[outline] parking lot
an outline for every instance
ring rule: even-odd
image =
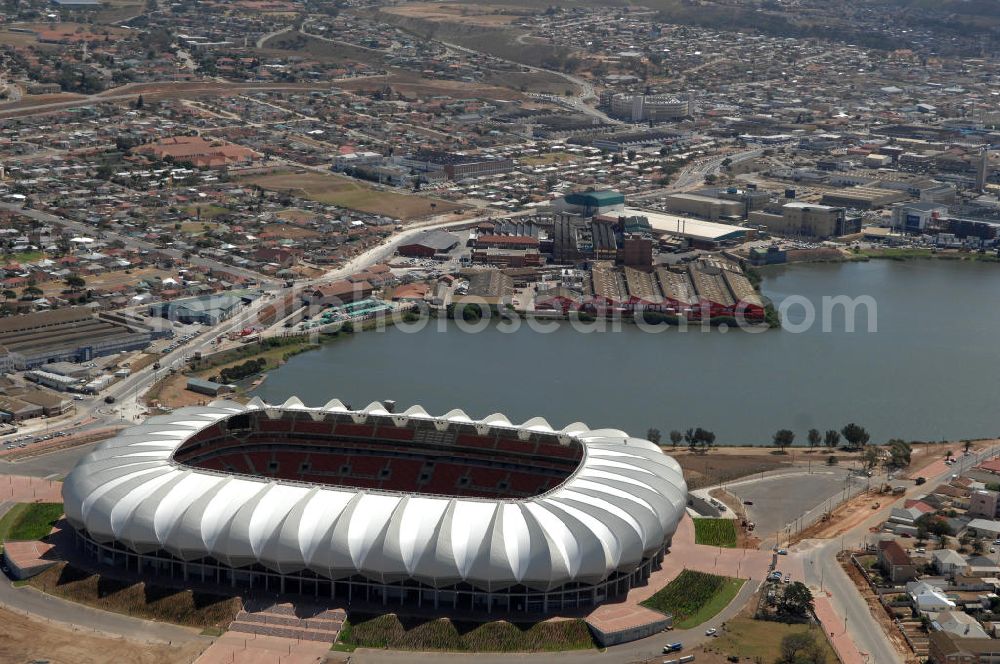
[[[843,468],[824,468],[810,472],[804,471],[744,481],[726,485],[727,490],[745,503],[749,501],[753,503],[745,507],[750,520],[756,524],[756,533],[763,540],[773,542],[776,531],[784,531],[789,524],[814,509],[819,508],[832,499],[836,502],[844,494],[845,486],[863,486],[867,483],[860,476],[848,481],[849,473]]]
[[[3,444],[5,449],[10,450],[17,448],[25,448],[34,443],[42,442],[70,435],[68,432],[57,432],[53,433],[49,433],[25,435],[20,435],[13,434],[0,439],[0,444]]]

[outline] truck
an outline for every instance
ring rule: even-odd
[[[676,643],[671,643],[664,646],[663,651],[664,654],[668,653],[675,652],[682,650],[683,646],[682,642],[674,642]]]

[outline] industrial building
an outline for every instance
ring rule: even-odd
[[[909,199],[909,194],[903,191],[870,186],[855,186],[840,190],[827,192],[822,196],[821,203],[825,205],[865,210],[871,210]]]
[[[334,282],[318,286],[303,292],[302,297],[304,304],[321,307],[335,306],[359,301],[369,297],[374,291],[373,285],[366,281],[339,280]]]
[[[751,230],[745,227],[713,222],[663,213],[632,208],[624,208],[623,215],[631,217],[641,217],[647,220],[652,231],[680,238],[687,241],[694,247],[710,249],[744,240],[753,234]]]
[[[927,202],[916,202],[912,203],[902,203],[894,205],[892,209],[892,229],[913,233],[923,232],[931,223],[947,216],[949,207],[940,204]]]
[[[394,162],[403,167],[421,173],[430,173],[442,171],[452,180],[461,180],[469,178],[504,174],[511,172],[514,167],[513,159],[493,157],[482,155],[466,155],[454,153],[435,151],[422,151],[410,156],[394,158]]]
[[[615,261],[618,253],[617,240],[611,219],[586,219],[572,215],[556,215],[553,231],[553,257],[556,262],[570,264],[585,260],[594,260]]]
[[[552,205],[555,212],[576,214],[587,217],[623,211],[625,206],[625,196],[617,191],[607,190],[599,191],[584,191],[571,193],[560,199],[553,201]]]
[[[0,319],[0,355],[5,359],[0,363],[7,371],[30,369],[55,361],[85,362],[94,358],[120,352],[144,349],[151,343],[151,335],[146,331],[140,331],[127,326],[94,316],[90,309],[83,307],[68,308],[9,317]]]
[[[149,315],[188,324],[193,323],[199,323],[205,325],[215,325],[231,317],[240,308],[242,301],[240,297],[228,295],[212,295],[162,302],[154,304],[149,307]]]
[[[861,220],[855,217],[847,218],[845,208],[794,201],[785,203],[778,210],[750,212],[749,223],[761,226],[771,233],[796,237],[818,239],[848,235],[860,232]]]
[[[605,314],[617,311],[632,312],[646,310],[672,314],[695,320],[706,318],[742,316],[745,320],[761,320],[764,315],[764,302],[738,264],[718,259],[702,259],[678,268],[659,267],[654,270],[642,270],[629,267],[618,269],[608,263],[596,263],[590,273],[589,287],[585,289],[590,299],[563,303],[564,312],[572,308],[589,308]]]
[[[698,194],[679,193],[669,195],[663,198],[664,203],[669,211],[677,214],[690,215],[707,220],[714,221],[726,217],[736,219],[742,218],[747,205],[743,201],[729,200]]]
[[[490,305],[499,305],[505,302],[509,302],[513,293],[513,279],[496,268],[471,273],[467,276],[469,282],[466,295],[469,299],[477,303],[484,303]],[[461,302],[462,298],[457,298],[456,303]]]
[[[421,233],[397,247],[397,252],[400,256],[430,258],[445,253],[457,247],[460,241],[457,235],[439,230],[430,230]]]
[[[613,94],[607,101],[607,106],[612,117],[633,122],[661,122],[679,120],[692,115],[693,111],[692,104],[690,100],[663,95],[625,94]]]

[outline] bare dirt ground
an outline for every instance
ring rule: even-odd
[[[421,196],[376,189],[360,182],[344,177],[313,172],[292,172],[279,170],[272,173],[248,177],[244,181],[272,191],[294,191],[304,197],[323,203],[406,220],[410,220],[459,209],[458,205],[445,201]]]
[[[741,447],[736,450],[720,448],[705,454],[694,454],[685,450],[676,452],[668,447],[665,452],[673,456],[681,466],[690,489],[696,489],[734,480],[738,478],[792,466],[791,456],[781,456],[768,454],[773,450],[767,449],[764,454]]]
[[[511,88],[479,83],[468,83],[457,81],[425,79],[415,72],[397,71],[386,77],[375,80],[360,79],[337,82],[337,87],[352,91],[365,90],[376,90],[388,85],[394,90],[407,97],[428,97],[445,95],[455,97],[470,97],[482,99],[517,100],[526,99],[525,95]]]
[[[179,646],[144,644],[78,631],[28,618],[24,615],[0,609],[0,623],[4,628],[0,632],[0,662],[17,662],[46,661],[52,664],[106,664],[110,662],[127,662],[131,664],[186,664],[194,660],[205,645],[197,642]]]
[[[891,495],[875,493],[863,493],[833,510],[830,518],[827,522],[820,521],[792,536],[790,544],[807,539],[828,539],[837,537],[851,529],[871,516],[872,512],[880,505],[893,500]]]
[[[178,373],[162,380],[159,384],[159,389],[151,391],[146,403],[155,403],[159,406],[175,409],[186,406],[200,405],[211,401],[212,397],[187,390],[186,387],[188,376]]]
[[[384,10],[388,13],[431,21],[490,27],[502,27],[510,24],[519,18],[518,14],[526,14],[535,13],[526,7],[518,7],[506,5],[487,5],[445,4],[444,3],[411,3],[401,6],[391,7]]]

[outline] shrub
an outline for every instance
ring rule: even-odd
[[[522,652],[585,649],[593,647],[592,637],[585,623],[581,620],[548,621],[527,625],[521,625],[504,621],[481,623],[454,622],[446,618],[429,620],[401,618],[393,614],[374,616],[351,613],[338,641],[348,646],[408,650],[439,650],[469,652]]]

